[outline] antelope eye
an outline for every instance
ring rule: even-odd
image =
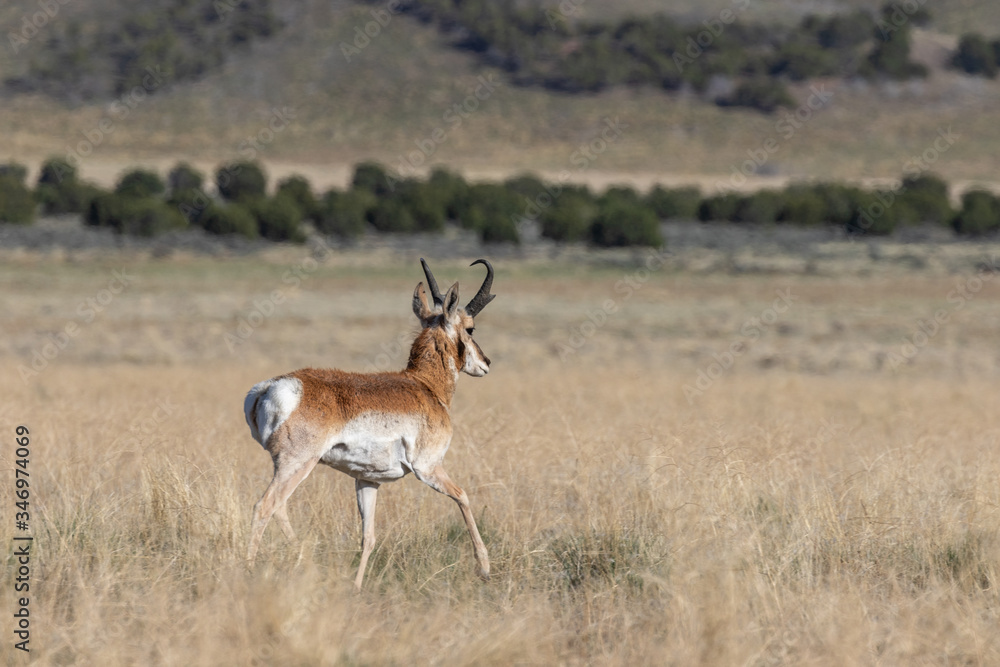
[[[467,334],[471,336],[472,335],[473,335],[475,329],[474,327],[470,327],[466,329]]]

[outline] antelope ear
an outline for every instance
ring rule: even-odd
[[[446,319],[451,320],[457,313],[459,306],[459,286],[457,281],[448,290],[443,298],[444,304],[444,312]]]
[[[428,302],[428,296],[422,281],[416,287],[413,296],[412,306],[414,314],[420,319],[422,324],[426,327],[428,322],[433,316],[433,311]]]

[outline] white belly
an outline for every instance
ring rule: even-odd
[[[340,432],[332,435],[327,439],[325,451],[319,461],[355,478],[377,482],[386,482],[399,479],[411,471],[406,450],[411,449],[419,433],[419,424],[414,417],[407,415],[366,413],[348,422]]]

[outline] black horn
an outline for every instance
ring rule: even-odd
[[[434,276],[425,260],[422,258],[420,259],[428,284],[428,288],[430,292],[435,306],[443,306],[443,297],[440,292]]]
[[[477,293],[464,309],[469,316],[474,317],[487,305],[496,297],[490,294],[494,275],[494,271],[489,261],[485,259],[478,259],[470,265],[482,264],[486,266],[487,270],[487,275],[482,285]]]

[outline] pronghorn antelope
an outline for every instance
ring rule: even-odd
[[[442,297],[428,264],[421,259],[432,301],[421,281],[414,290],[412,306],[422,328],[411,348],[407,367],[399,372],[365,374],[307,368],[256,384],[247,394],[243,409],[253,437],[272,455],[274,478],[254,508],[247,560],[252,567],[266,525],[273,514],[288,539],[295,540],[285,507],[289,496],[320,462],[354,477],[362,524],[362,554],[354,585],[360,589],[374,541],[374,516],[378,487],[413,472],[418,479],[457,502],[473,543],[479,576],[489,578],[489,558],[473,517],[466,493],[452,481],[441,463],[453,437],[449,411],[460,370],[476,378],[488,374],[490,361],[473,339],[474,317],[496,297],[490,294],[494,272],[488,260],[480,259],[472,264],[485,264],[488,273],[476,296],[464,308],[459,306],[459,283],[452,285]]]

